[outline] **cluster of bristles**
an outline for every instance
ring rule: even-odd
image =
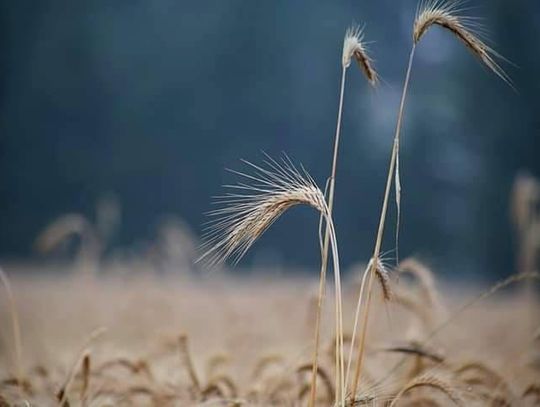
[[[304,170],[302,174],[285,156],[280,163],[267,156],[266,168],[244,161],[248,165],[254,170],[254,174],[236,173],[250,181],[250,184],[243,183],[226,186],[236,191],[216,198],[218,202],[227,206],[208,212],[209,215],[218,219],[209,222],[205,246],[209,248],[201,258],[212,264],[220,262],[228,258],[233,258],[236,263],[263,233],[280,215],[293,206],[302,204],[310,206],[323,214],[327,213],[327,207],[324,196],[311,177]]]

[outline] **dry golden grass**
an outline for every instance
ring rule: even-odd
[[[17,367],[14,361],[9,308],[0,308],[0,399],[6,405],[21,405],[25,400],[34,406],[176,406],[180,405],[265,406],[307,405],[310,387],[312,328],[306,321],[311,299],[304,287],[315,284],[314,280],[301,278],[276,280],[260,276],[241,280],[218,275],[209,280],[145,275],[97,280],[91,285],[75,272],[71,278],[39,275],[42,270],[34,270],[34,277],[12,278],[11,285],[18,309],[21,334],[21,381],[17,377]],[[449,405],[452,401],[466,406],[533,405],[538,399],[539,367],[535,360],[540,344],[530,331],[520,309],[535,309],[537,321],[540,314],[538,304],[527,304],[518,289],[505,295],[489,290],[463,288],[439,283],[438,295],[453,320],[431,338],[427,327],[415,334],[420,340],[408,339],[408,331],[415,326],[415,317],[393,300],[385,301],[382,294],[373,300],[385,302],[385,307],[374,307],[366,349],[364,380],[356,397],[356,405],[376,406]],[[331,406],[335,396],[335,354],[323,352],[319,360],[316,405]],[[325,348],[335,348],[334,313],[327,309],[322,318],[321,340]],[[352,316],[356,305],[354,293],[348,293],[343,300],[345,315]],[[482,293],[481,300],[463,310],[461,304],[469,304]],[[401,291],[416,289],[399,283]],[[350,332],[346,332],[347,343],[352,346]],[[10,275],[21,275],[10,267]],[[394,292],[397,283],[390,279]]]

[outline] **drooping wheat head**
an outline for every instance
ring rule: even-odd
[[[378,76],[373,66],[373,61],[367,52],[364,40],[364,32],[362,27],[358,26],[351,26],[346,32],[343,44],[342,63],[342,67],[345,69],[350,66],[352,59],[356,61],[371,85],[376,85],[378,81]]]
[[[40,252],[45,253],[50,252],[68,239],[76,236],[80,238],[80,247],[76,256],[82,274],[88,276],[95,274],[98,270],[103,247],[103,243],[94,226],[87,218],[80,214],[74,213],[69,213],[59,217],[45,228],[38,236],[36,240],[36,247]]]
[[[266,168],[244,161],[249,166],[255,171],[254,175],[239,172],[231,171],[252,182],[251,184],[241,183],[234,185],[229,185],[225,187],[236,191],[217,197],[217,202],[224,207],[208,212],[215,219],[209,222],[206,233],[204,237],[206,242],[202,246],[205,252],[199,259],[213,265],[230,258],[237,263],[261,235],[287,210],[294,206],[302,204],[310,206],[323,213],[327,212],[324,196],[310,176],[306,172],[304,177],[285,157],[281,164],[267,156]]]
[[[464,406],[465,404],[458,391],[447,381],[433,375],[425,375],[412,379],[406,386],[402,388],[392,401],[389,406],[394,407],[404,394],[416,388],[425,387],[436,389],[445,394],[455,405]]]
[[[461,15],[463,1],[435,0],[428,0],[421,5],[415,19],[413,31],[413,39],[415,44],[417,44],[430,27],[436,25],[446,29],[453,33],[465,46],[491,70],[502,79],[506,82],[510,84],[509,77],[498,64],[494,58],[501,58],[496,52],[482,41],[480,33],[481,27],[476,19],[472,17]]]
[[[199,259],[214,265],[230,258],[237,263],[255,242],[286,210],[298,205],[307,205],[317,210],[325,218],[332,254],[334,270],[336,307],[335,312],[336,334],[339,339],[336,343],[336,397],[344,401],[343,325],[342,318],[341,283],[337,242],[331,215],[323,193],[308,173],[302,167],[302,172],[297,169],[288,157],[283,157],[280,163],[266,155],[265,166],[260,166],[244,161],[254,171],[254,175],[232,171],[250,182],[225,186],[235,191],[216,198],[222,204],[221,208],[211,211],[209,215],[215,217],[208,225],[203,246],[205,252]],[[320,286],[324,286],[325,274],[321,271]],[[323,290],[319,291],[319,304],[322,304]]]

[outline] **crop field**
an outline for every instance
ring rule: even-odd
[[[0,358],[2,385],[0,392],[2,405],[44,405],[97,406],[136,405],[175,406],[191,405],[226,406],[258,405],[293,406],[306,404],[309,392],[313,328],[317,298],[317,281],[307,278],[256,276],[241,279],[229,273],[202,278],[147,275],[85,279],[74,273],[69,277],[40,275],[43,270],[33,269],[31,276],[13,279],[11,283],[20,326],[20,361],[17,361],[8,304],[2,303],[0,318],[1,327]],[[540,318],[538,304],[526,300],[521,289],[508,287],[491,295],[483,288],[436,284],[430,271],[411,259],[406,264],[409,276],[392,283],[392,300],[387,302],[379,286],[374,289],[374,307],[366,349],[365,369],[360,380],[358,405],[390,406],[401,392],[397,405],[418,406],[456,405],[501,406],[506,405],[533,406],[539,403],[540,338],[533,328]],[[331,405],[335,394],[335,363],[332,312],[323,314],[317,405]],[[359,281],[352,277],[344,283],[343,301],[347,327],[352,324]],[[350,330],[344,332],[346,351],[350,348]]]

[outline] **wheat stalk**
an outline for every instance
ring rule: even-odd
[[[398,249],[401,208],[401,186],[399,166],[399,155],[400,137],[405,103],[412,67],[416,47],[420,40],[431,26],[438,25],[451,31],[491,70],[505,81],[510,84],[508,77],[493,59],[499,56],[490,48],[486,46],[474,32],[471,22],[475,21],[469,17],[459,15],[459,2],[453,2],[442,0],[429,0],[421,5],[415,19],[413,30],[413,44],[411,49],[399,108],[395,134],[379,225],[373,254],[372,258],[378,258],[380,253],[392,180],[394,178],[396,204],[397,212],[397,221],[395,237],[396,245],[396,254]],[[354,397],[360,379],[368,322],[372,288],[375,272],[375,263],[370,267],[367,292],[366,307],[361,327],[361,339],[359,344],[358,359],[351,392]]]
[[[343,335],[341,287],[338,247],[333,222],[323,193],[305,170],[299,171],[285,155],[280,163],[266,155],[265,166],[260,166],[244,161],[256,173],[252,175],[230,170],[252,183],[249,184],[244,182],[225,186],[236,191],[217,197],[217,202],[225,206],[208,213],[216,219],[209,222],[204,237],[206,241],[202,246],[205,251],[198,261],[205,261],[212,265],[222,262],[231,257],[237,263],[255,242],[286,210],[298,205],[308,205],[320,212],[327,225],[332,251],[335,284],[335,330],[339,339],[336,343],[336,399],[344,403],[345,392],[344,385]],[[320,286],[324,287],[325,275],[321,272]],[[322,304],[322,297],[318,301]]]
[[[366,47],[363,40],[364,36],[363,29],[358,26],[355,27],[350,27],[346,32],[343,43],[342,60],[342,72],[341,77],[339,102],[331,172],[328,182],[328,213],[331,218],[333,212],[335,181],[340,138],[346,76],[347,70],[351,63],[352,59],[355,59],[364,73],[370,84],[376,85],[378,76],[372,64],[372,60],[366,52]],[[318,366],[318,357],[320,345],[320,324],[324,294],[328,256],[330,231],[327,223],[324,239],[322,246],[321,274],[315,326],[315,341],[312,362],[311,388],[308,406],[313,407],[315,403]]]

